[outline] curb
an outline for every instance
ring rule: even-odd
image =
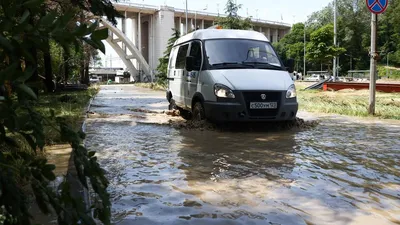
[[[93,219],[94,219],[94,209],[91,209],[90,206],[91,199],[90,197],[89,190],[84,187],[81,183],[77,175],[76,169],[74,163],[73,157],[73,153],[71,153],[68,165],[68,168],[66,176],[67,181],[71,184],[71,193],[72,197],[77,198],[82,198],[85,205],[85,207],[88,212],[89,216]],[[88,113],[91,107],[92,103],[95,98],[97,94],[91,98],[88,104],[84,113],[84,119],[81,128],[81,129],[85,134],[86,128],[86,120],[88,117]],[[83,144],[86,148],[86,138],[83,142]]]

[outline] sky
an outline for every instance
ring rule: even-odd
[[[242,5],[242,7],[239,11],[239,15],[244,16],[251,16],[254,18],[283,22],[291,24],[306,21],[308,16],[328,5],[332,0],[258,0],[236,0],[236,3]],[[187,0],[188,10],[192,10],[205,11],[215,13],[219,12],[223,14],[225,10],[225,5],[227,0]],[[178,8],[185,9],[185,4],[186,0],[118,0],[118,2],[128,1],[134,3],[159,6],[162,5],[166,5]],[[118,57],[114,50],[105,42],[107,55],[112,61],[112,66],[125,67]],[[103,60],[103,66],[106,66],[104,62],[105,57],[101,52],[100,55]],[[111,63],[107,63],[108,67]]]

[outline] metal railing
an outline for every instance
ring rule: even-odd
[[[122,4],[134,7],[147,9],[154,10],[160,10],[161,7],[159,6],[135,3],[131,2],[131,0],[110,0],[118,4]],[[291,24],[275,21],[262,19],[258,19],[252,18],[251,21],[257,23],[276,25],[282,26],[291,27]],[[204,16],[221,17],[225,17],[228,15],[222,14],[209,12],[192,10],[188,10],[188,14],[196,14],[199,16]],[[174,7],[175,12],[180,13],[185,13],[186,11],[185,9],[175,8]]]

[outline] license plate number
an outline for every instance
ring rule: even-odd
[[[276,109],[277,107],[277,102],[251,102],[250,105],[250,109]]]

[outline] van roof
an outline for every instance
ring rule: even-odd
[[[198,30],[185,35],[176,40],[174,45],[176,45],[195,39],[203,40],[216,39],[237,39],[242,38],[269,42],[268,38],[265,37],[265,35],[259,32],[251,30],[244,30],[222,29],[204,29],[202,30]]]

